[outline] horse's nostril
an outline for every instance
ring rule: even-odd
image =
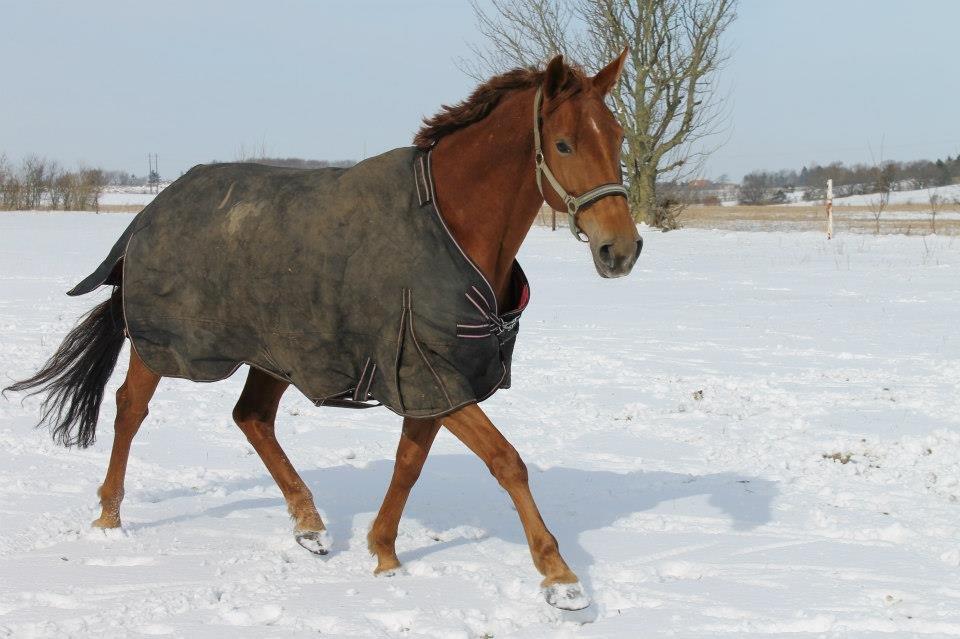
[[[642,251],[643,245],[643,239],[639,237],[636,243],[636,249],[635,258],[639,258],[640,255]]]
[[[612,244],[604,244],[599,247],[598,252],[598,258],[607,267],[612,269],[615,265],[615,257],[613,253],[613,248]]]

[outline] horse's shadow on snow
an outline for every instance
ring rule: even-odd
[[[581,534],[608,526],[628,516],[656,509],[666,517],[685,512],[700,518],[713,514],[701,504],[684,506],[676,502],[688,498],[704,500],[716,511],[716,527],[745,531],[769,522],[772,499],[779,493],[775,482],[725,472],[701,476],[658,471],[625,473],[558,467],[542,469],[530,464],[529,471],[531,489],[547,525],[559,541],[562,555],[589,587],[589,570],[594,560],[581,542]],[[481,529],[486,537],[495,537],[511,543],[527,545],[520,522],[509,498],[476,456],[462,454],[431,454],[404,510],[404,521],[417,520],[427,531],[419,547],[398,553],[401,562],[419,560],[444,549],[476,542],[476,537],[453,530],[464,525]],[[306,471],[301,475],[310,488],[337,543],[332,551],[366,545],[365,531],[381,503],[393,471],[393,460],[380,460],[361,467],[347,465]],[[208,517],[224,517],[238,510],[285,506],[282,500],[274,498],[245,498],[194,513],[142,524],[145,528]],[[226,482],[219,486],[229,492],[274,486],[273,480],[267,475],[252,479]],[[637,535],[638,550],[644,537],[666,533],[657,532],[655,521],[649,534],[626,528],[625,533]],[[153,501],[184,496],[181,491],[169,491]],[[400,535],[404,536],[404,524],[401,520]],[[411,546],[406,539],[398,547]]]

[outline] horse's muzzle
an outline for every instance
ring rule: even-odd
[[[630,239],[625,241],[615,240],[601,244],[593,251],[595,265],[599,274],[605,278],[615,278],[624,276],[630,273],[642,250],[643,239],[638,236],[636,240]]]

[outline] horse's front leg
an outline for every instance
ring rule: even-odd
[[[433,419],[422,419],[404,418],[402,433],[396,455],[395,467],[389,487],[377,516],[368,535],[368,547],[371,553],[377,556],[378,562],[375,574],[388,573],[399,568],[400,564],[395,551],[395,541],[397,536],[399,521],[411,489],[417,480],[440,426],[439,420]]]
[[[556,540],[546,527],[529,489],[527,469],[519,454],[494,425],[478,405],[473,403],[443,418],[443,425],[483,460],[493,475],[508,493],[513,501],[522,523],[534,564],[544,577],[541,584],[548,603],[562,609],[573,610],[584,608],[590,604],[589,598],[584,592],[577,577],[570,569],[560,554]]]

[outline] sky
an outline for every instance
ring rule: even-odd
[[[0,0],[4,34],[0,41],[4,83],[0,98],[0,151],[16,162],[30,153],[48,157],[68,167],[81,164],[145,174],[148,153],[158,154],[161,175],[172,179],[196,163],[237,160],[245,149],[273,156],[321,159],[358,159],[409,143],[422,117],[466,96],[475,84],[456,63],[471,56],[469,44],[479,42],[467,0],[246,1],[202,0],[98,0],[89,2]],[[705,176],[738,178],[754,169],[796,168],[814,162],[936,158],[960,152],[957,106],[960,102],[960,81],[956,80],[956,25],[960,24],[960,2],[949,0],[741,0],[737,19],[725,39],[732,56],[720,79],[728,116],[725,127],[712,141],[720,147],[703,167]]]
[[[880,160],[934,159],[960,153],[960,82],[957,75],[957,36],[960,23],[960,1],[950,0],[742,0],[736,21],[728,33],[731,57],[723,75],[723,93],[729,100],[729,126],[716,140],[724,145],[708,161],[705,172],[714,178],[725,172],[735,179],[754,169],[798,168],[813,162],[824,164],[834,160],[873,163]]]

